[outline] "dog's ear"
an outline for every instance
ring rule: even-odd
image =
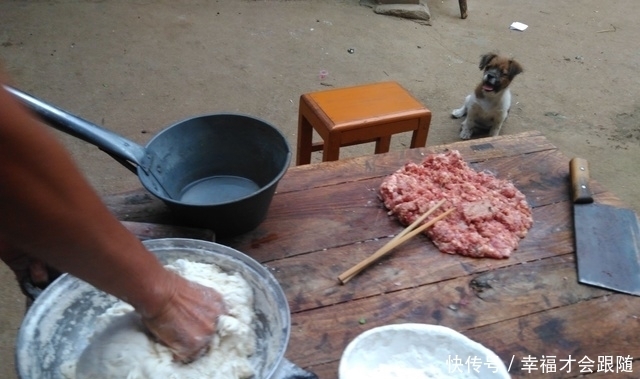
[[[513,60],[509,60],[509,79],[511,80],[517,75],[523,72],[523,68],[522,67],[517,61]]]
[[[482,55],[481,58],[480,62],[479,67],[480,70],[484,70],[484,68],[488,65],[491,60],[497,56],[497,54],[493,53],[487,53],[489,54]]]

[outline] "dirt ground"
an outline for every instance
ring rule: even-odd
[[[427,145],[458,141],[459,121],[450,118],[450,111],[459,105],[480,79],[479,55],[493,50],[514,57],[526,70],[512,83],[513,105],[502,134],[540,130],[569,157],[580,156],[590,159],[592,177],[601,182],[632,207],[640,212],[640,175],[634,174],[640,158],[640,51],[638,47],[640,3],[636,0],[562,2],[554,0],[469,0],[469,19],[460,20],[457,0],[427,0],[432,15],[431,26],[404,19],[378,15],[355,0],[236,1],[164,1],[138,0],[126,3],[113,1],[0,1],[0,57],[17,87],[143,144],[162,129],[182,119],[203,113],[238,112],[260,117],[280,127],[295,150],[298,102],[301,93],[386,80],[399,81],[434,113]],[[137,178],[97,148],[57,132],[97,191],[105,194],[139,187]],[[24,300],[4,265],[0,269],[0,378],[15,379],[13,363],[14,340],[24,312]],[[348,148],[343,157],[373,153],[371,145]],[[393,139],[392,149],[407,148],[409,136]],[[523,33],[508,28],[516,20],[530,26]]]

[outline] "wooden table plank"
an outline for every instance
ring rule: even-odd
[[[122,224],[132,233],[141,240],[165,238],[183,238],[198,239],[208,241],[215,241],[215,235],[212,230],[199,228],[193,228],[169,225],[127,221],[121,221]]]
[[[636,333],[640,325],[640,309],[636,298],[577,283],[573,259],[555,257],[524,265],[500,269],[474,276],[459,278],[397,292],[387,293],[332,307],[324,307],[294,314],[292,326],[292,337],[287,357],[306,367],[334,362],[336,366],[345,345],[358,334],[374,327],[393,323],[414,322],[444,325],[459,331],[495,350],[508,365],[511,356],[573,355],[620,355],[640,357],[640,336]],[[555,330],[554,325],[561,325],[573,342],[567,346],[555,343],[563,337],[564,330]],[[593,323],[597,320],[598,330],[594,331]]]
[[[580,373],[579,361],[586,357],[595,362],[592,370],[597,371],[598,357],[631,357],[632,361],[631,373],[600,373],[588,374],[588,378],[637,378],[640,371],[640,348],[637,331],[640,327],[640,312],[634,297],[621,294],[611,294],[571,304],[481,327],[466,330],[458,329],[470,338],[481,342],[490,349],[494,350],[507,366],[512,365],[510,373],[514,378],[571,378],[582,377],[586,373]],[[340,341],[332,341],[332,336],[323,336],[321,343],[315,346],[308,347],[321,357],[301,356],[305,351],[290,349],[287,354],[288,358],[295,362],[308,362],[307,367],[322,378],[337,378],[339,354],[333,359],[326,357],[325,352],[333,349],[325,347],[331,343],[342,345]],[[543,356],[555,356],[558,364],[555,372],[543,372],[539,370],[525,371],[525,358],[536,359],[538,367]],[[355,337],[358,333],[373,327],[368,321],[364,327],[354,324],[349,334]],[[560,370],[564,364],[559,361],[574,358],[571,373]],[[289,346],[305,343],[293,338]],[[295,325],[302,331],[307,329],[307,324]],[[492,312],[496,309],[492,308],[488,311]]]
[[[166,206],[162,201],[152,195],[142,187],[134,190],[108,195],[103,197],[103,201],[109,210],[119,219],[123,221],[146,222],[161,224],[176,224],[175,219]]]
[[[436,152],[442,152],[448,149],[459,149],[468,162],[476,162],[498,157],[513,156],[522,156],[533,153],[549,150],[556,150],[555,146],[549,143],[543,135],[538,132],[528,132],[523,134],[497,137],[490,147],[481,140],[464,141],[448,145],[428,147],[421,149],[408,149],[380,155],[361,157],[313,165],[307,165],[290,168],[279,184],[277,190],[278,194],[318,187],[325,187],[346,182],[358,181],[364,178],[381,178],[395,171],[403,164],[410,161],[418,162],[424,159],[425,154]],[[134,190],[105,196],[103,199],[107,206],[122,220],[151,222],[165,224],[177,222],[171,216],[164,204],[142,188]]]
[[[310,252],[319,247],[336,247],[396,234],[404,227],[394,219],[386,216],[386,210],[378,197],[378,189],[384,178],[401,166],[397,164],[392,168],[387,166],[384,171],[378,170],[374,176],[361,170],[350,175],[351,181],[329,186],[308,188],[304,190],[280,193],[274,198],[267,219],[254,230],[236,238],[226,239],[221,242],[242,251],[263,262]],[[569,201],[569,159],[557,150],[544,150],[515,157],[497,158],[472,164],[475,169],[493,172],[497,177],[513,181],[517,188],[523,192],[532,208]],[[397,154],[370,156],[369,161],[375,167],[380,160],[386,160]],[[600,184],[593,182],[594,193],[601,193],[605,190]],[[335,161],[315,165],[320,168],[329,165],[328,172],[335,166]],[[288,182],[290,177],[286,175],[282,182]],[[345,165],[351,166],[351,160],[346,160]],[[335,233],[346,229],[350,233]],[[296,176],[297,169],[290,176]]]
[[[604,379],[608,378],[619,379],[637,379],[637,373],[640,372],[640,360],[633,360],[631,371],[626,373],[621,372],[613,374],[611,372],[579,373],[580,369],[574,361],[573,365],[573,369],[569,374],[564,371],[560,372],[564,363],[558,362],[557,373],[548,373],[536,372],[528,373],[523,377],[535,379],[580,378],[587,376],[590,379]],[[314,365],[310,369],[320,378],[337,378],[339,362],[332,362]],[[523,370],[513,367],[511,374],[515,377],[522,377]],[[558,357],[558,359],[567,359],[567,357]]]
[[[258,260],[264,262],[316,251],[322,249],[338,247],[378,239],[382,239],[395,235],[404,228],[395,218],[388,215],[377,194],[378,180],[372,179],[330,187],[322,191],[315,189],[293,193],[283,194],[274,200],[268,219],[255,230],[237,238],[221,240],[226,244],[246,253]],[[547,203],[550,208],[544,211],[536,211],[540,206],[533,209],[534,229],[536,224],[547,225],[554,225],[559,221],[548,212],[570,216],[571,207],[567,200],[568,192]]]
[[[344,286],[339,284],[337,276],[370,255],[387,242],[389,238],[354,243],[308,254],[270,261],[267,263],[283,288],[289,299],[290,306],[294,312],[341,303],[373,295],[377,293],[395,291],[503,267],[534,261],[553,256],[573,254],[573,240],[571,219],[566,217],[567,203],[559,203],[534,209],[534,218],[539,220],[510,259],[502,260],[468,258],[441,253],[426,237],[420,236],[408,242],[357,276]]]
[[[611,294],[562,307],[552,308],[544,312],[534,313],[514,319],[471,330],[466,333],[470,338],[483,341],[504,360],[514,357],[519,361],[511,372],[514,377],[529,377],[562,378],[571,376],[565,372],[548,373],[523,371],[522,358],[530,356],[540,358],[544,355],[566,359],[570,356],[579,360],[586,356],[597,363],[599,356],[628,356],[637,361],[640,354],[640,337],[637,332],[640,328],[640,308],[636,297],[622,294]],[[637,371],[630,377],[638,378]],[[614,374],[609,373],[609,377],[619,377]],[[575,362],[574,370],[578,369]]]
[[[321,215],[321,211],[334,201],[340,213],[337,218],[347,216],[343,225],[354,227],[367,224],[367,220],[378,219],[380,215],[357,212],[360,207],[379,204],[377,190],[384,177],[399,169],[404,162],[421,160],[427,152],[443,151],[448,147],[431,147],[424,149],[413,149],[379,155],[291,168],[282,179],[266,220],[255,230],[240,237],[241,242],[251,241],[252,245],[275,241],[284,234],[294,234],[290,226],[306,227],[308,231],[295,230],[295,234],[304,235],[316,230],[322,229],[322,225],[315,225],[304,212],[309,211],[315,216],[330,218],[337,214]],[[556,150],[541,136],[533,134],[534,142],[524,138],[511,136],[500,137],[493,144],[496,148],[475,151],[471,148],[480,142],[463,142],[446,146],[466,148],[469,155],[462,155],[474,168],[494,172],[501,178],[513,180],[516,185],[527,197],[533,207],[566,200],[568,195],[568,159]],[[105,203],[120,220],[151,222],[159,224],[179,224],[162,202],[141,188],[136,190],[104,197]],[[300,224],[292,220],[291,216],[307,217],[307,222]],[[224,243],[244,248],[237,242],[231,239]],[[605,191],[602,187],[594,183],[595,192]],[[508,156],[499,158],[490,154],[508,154]],[[329,228],[324,219],[320,224],[326,225],[324,229]],[[567,191],[558,191],[558,187],[567,188]],[[308,178],[317,180],[313,185]],[[347,208],[352,202],[354,209]],[[505,148],[501,143],[507,143]]]
[[[363,178],[382,177],[388,175],[396,170],[403,164],[410,161],[421,162],[426,154],[443,152],[447,150],[459,150],[467,162],[477,162],[502,157],[523,156],[527,154],[549,150],[558,150],[539,132],[534,131],[515,135],[501,136],[489,143],[487,139],[478,140],[462,141],[446,145],[433,146],[417,149],[409,149],[373,156],[366,156],[319,164],[298,166],[290,169],[285,180],[278,185],[278,193],[284,193],[318,187],[324,187],[359,180]]]

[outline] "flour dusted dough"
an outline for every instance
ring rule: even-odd
[[[179,260],[166,267],[190,280],[215,289],[223,295],[229,315],[220,317],[212,346],[206,355],[193,363],[186,365],[174,362],[170,350],[166,347],[153,341],[145,332],[140,318],[127,303],[117,303],[100,318],[101,326],[97,327],[98,332],[92,336],[90,343],[79,358],[75,368],[75,379],[198,379],[247,378],[255,374],[248,358],[255,352],[256,338],[252,325],[254,316],[252,290],[246,281],[238,274],[226,274],[214,265]],[[66,374],[72,379],[74,375]]]
[[[339,372],[340,379],[466,379],[510,379],[508,371],[499,357],[492,351],[480,344],[449,328],[437,325],[417,324],[408,323],[387,325],[371,329],[361,334],[347,346],[340,361]],[[478,366],[465,364],[470,359],[474,359]]]

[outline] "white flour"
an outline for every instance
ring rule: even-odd
[[[139,317],[127,303],[118,302],[103,315],[99,317],[96,332],[91,338],[89,346],[85,349],[76,363],[71,362],[60,367],[63,374],[70,379],[155,379],[159,378],[174,379],[197,379],[248,378],[254,374],[249,358],[255,352],[256,338],[252,325],[254,317],[252,288],[239,274],[228,274],[223,272],[215,265],[179,260],[166,267],[190,280],[215,289],[223,296],[229,315],[220,317],[211,349],[205,356],[188,365],[174,362],[171,351],[166,347],[151,340],[145,332]]]

